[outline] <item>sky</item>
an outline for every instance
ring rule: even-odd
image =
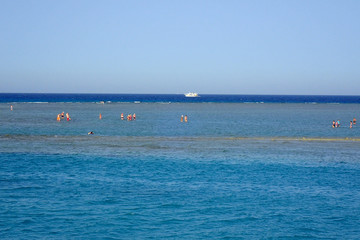
[[[109,0],[100,1],[84,0],[63,0],[59,1],[37,0],[0,0],[0,93],[165,93],[174,94],[192,91],[201,94],[273,94],[326,95],[360,95],[360,0],[224,0],[183,0],[179,1],[157,0],[135,1]]]

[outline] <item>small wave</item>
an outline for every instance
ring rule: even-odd
[[[42,104],[51,103],[49,102],[21,102],[24,103],[37,104]]]

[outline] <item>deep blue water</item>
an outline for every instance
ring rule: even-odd
[[[356,97],[323,97],[309,96],[203,96],[189,99],[179,95],[63,95],[25,95],[21,97],[10,94],[5,97],[1,93],[0,114],[0,239],[360,239],[360,128],[356,124],[350,130],[349,123],[354,117],[360,119],[360,104]],[[63,111],[69,113],[73,120],[56,122],[56,116]],[[136,121],[120,120],[120,113],[137,113]],[[341,119],[341,127],[331,128],[332,120]],[[189,118],[188,123],[180,122],[180,116],[186,114]],[[95,135],[88,135],[88,131],[94,131]]]
[[[96,102],[100,101],[123,102],[132,102],[136,101],[147,102],[214,102],[235,103],[254,102],[277,103],[360,103],[360,96],[331,96],[309,95],[221,95],[201,94],[200,97],[192,98],[187,98],[182,94],[45,94],[13,93],[0,93],[0,102]]]

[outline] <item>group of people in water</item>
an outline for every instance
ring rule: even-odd
[[[69,113],[64,114],[64,112],[61,112],[63,113],[57,115],[57,121],[60,122],[63,118],[64,120],[66,115],[66,120],[69,121],[71,120]],[[126,121],[131,121],[136,120],[136,114],[134,113],[132,114],[128,114],[126,118],[128,120]],[[336,120],[333,120],[332,125],[333,128],[337,128],[340,127],[340,120],[334,121]],[[180,121],[183,122],[188,122],[188,116],[186,115],[181,115]],[[352,128],[355,124],[356,126],[356,118],[354,118],[350,123],[349,127]],[[120,116],[121,120],[125,120],[124,113],[120,113],[122,114]],[[99,117],[100,121],[102,119],[102,115],[100,112]],[[13,110],[13,106],[11,106],[11,111]],[[93,134],[93,132],[89,132],[88,134]]]
[[[333,120],[332,125],[333,128],[337,128],[340,127],[340,120],[334,121],[336,120]],[[349,127],[352,128],[354,124],[355,126],[356,124],[356,118],[354,118],[351,122],[350,120],[350,124]]]
[[[181,115],[180,121],[183,122],[188,122],[188,118],[187,115],[183,116],[185,115]]]
[[[58,114],[57,117],[57,121],[59,122],[63,119],[65,118],[66,115],[66,120],[69,121],[71,120],[69,113],[66,113],[65,116],[63,111],[62,113]]]
[[[69,121],[71,120],[69,113],[64,114],[64,112],[63,112],[57,115],[57,121],[60,122],[63,118],[64,120],[66,115],[66,120]],[[128,114],[126,118],[128,120],[126,121],[131,121],[136,120],[136,114],[134,113],[132,114]],[[333,128],[337,128],[340,127],[340,120],[334,121],[336,120],[333,120],[332,125]],[[188,122],[188,116],[186,115],[181,115],[180,121],[183,122]],[[353,118],[353,119],[350,123],[349,127],[352,128],[355,124],[356,126],[356,118]],[[121,120],[125,120],[124,113],[120,113],[122,114],[120,116]],[[99,117],[100,121],[102,119],[102,115],[100,112]],[[10,109],[12,111],[13,111],[13,107],[11,104]],[[87,134],[94,134],[92,131]]]
[[[136,120],[136,114],[134,113],[132,114],[128,114],[127,117],[128,122],[129,121]],[[122,121],[123,120],[126,118],[124,118],[124,114],[122,112],[120,117]]]
[[[64,114],[64,112],[63,112],[57,115],[57,121],[59,122],[66,117],[66,120],[69,121],[71,120],[69,113]],[[129,121],[136,120],[136,114],[134,113],[132,114],[128,114],[127,116],[127,120]],[[124,117],[124,113],[121,113],[121,117],[120,115],[121,120],[122,120],[126,119]],[[102,119],[102,115],[100,112],[99,117],[100,121]],[[12,111],[12,106],[11,109]]]
[[[71,120],[69,113],[64,114],[64,112],[63,112],[57,115],[57,121],[59,122],[64,119],[66,118],[67,122]],[[131,121],[136,120],[136,114],[134,113],[132,114],[128,114],[126,118],[128,120],[126,121]],[[333,128],[339,128],[341,124],[340,125],[340,120],[334,121],[336,120],[333,120],[332,125]],[[188,122],[188,116],[186,115],[181,115],[180,120],[180,122]],[[350,123],[349,127],[352,128],[355,124],[356,126],[356,118],[353,118],[353,119]],[[120,113],[122,114],[120,116],[121,120],[125,120],[124,113]],[[100,121],[102,119],[102,115],[100,112],[99,117]],[[13,110],[13,106],[11,104],[11,111]],[[89,132],[88,134],[94,134],[93,132]]]
[[[59,122],[66,117],[67,121],[70,121],[71,119],[69,113],[64,114],[64,112],[63,112],[57,115],[57,121]],[[128,120],[126,121],[131,121],[136,120],[136,114],[134,113],[132,114],[128,114],[126,118]],[[186,115],[181,115],[180,121],[183,122],[188,122],[188,116]],[[122,114],[120,116],[121,120],[125,120],[124,113],[120,113]],[[93,135],[94,133],[95,132],[92,131],[88,132],[88,135]],[[102,115],[100,112],[99,117],[100,121],[102,119]]]

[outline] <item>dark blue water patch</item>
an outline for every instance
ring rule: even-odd
[[[102,102],[100,101],[109,102],[161,102],[166,103],[173,102],[190,103],[207,102],[230,103],[308,103],[360,103],[360,96],[334,96],[326,95],[328,96],[314,95],[223,95],[203,94],[199,97],[190,98],[186,97],[182,94],[58,94],[40,93],[42,94],[34,93],[0,93],[0,102],[6,103],[13,102]]]
[[[214,159],[203,161],[187,158],[141,157],[114,157],[56,154],[19,154],[1,154],[0,177],[0,220],[1,238],[81,238],[85,236],[90,239],[114,238],[121,239],[173,239],[246,238],[250,239],[269,238],[334,238],[357,239],[360,235],[359,227],[360,201],[359,190],[360,169],[331,165],[308,167],[273,161],[242,161],[231,159],[221,161]]]

